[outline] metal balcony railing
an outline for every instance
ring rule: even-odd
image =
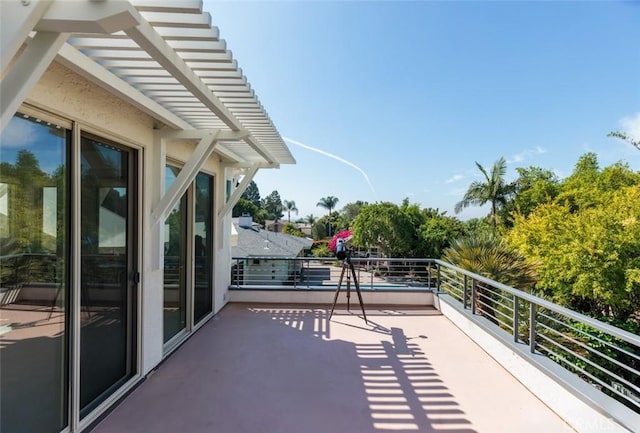
[[[588,383],[636,412],[640,413],[640,340],[639,336],[519,290],[453,266],[447,263],[436,260],[438,276],[438,290],[446,293],[457,300],[474,315],[486,318],[488,322],[510,334],[514,342],[528,345],[530,352],[543,355]]]
[[[332,290],[336,288],[341,278],[346,261],[340,261],[335,258],[323,258],[309,257],[305,258],[259,257],[235,257],[233,261],[231,280],[231,289],[325,289]],[[435,287],[435,280],[431,279],[434,260],[428,259],[366,258],[350,258],[358,282],[362,290],[422,289]],[[343,278],[343,285],[352,273],[345,270]]]
[[[636,412],[640,414],[640,337],[629,332],[555,304],[538,297],[470,272],[439,260],[398,258],[351,258],[361,290],[430,290],[445,294],[456,300],[469,316],[510,336],[513,344],[527,345],[532,354],[542,355],[567,371]],[[345,263],[329,258],[238,257],[233,260],[231,289],[292,290],[306,289],[310,290],[335,289],[340,279]]]

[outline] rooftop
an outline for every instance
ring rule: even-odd
[[[213,432],[220,433],[261,432],[296,433],[417,431],[459,433],[544,432],[560,433],[573,431],[570,427],[436,309],[429,307],[367,308],[368,324],[357,314],[358,310],[337,310],[329,321],[327,305],[284,306],[267,304],[230,303],[206,324],[163,363],[94,429],[94,433],[129,432]]]

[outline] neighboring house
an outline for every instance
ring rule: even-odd
[[[202,10],[203,1],[172,0],[86,1],[50,0],[0,0],[0,316],[0,431],[5,432],[78,433],[87,430],[229,301],[232,209],[258,171],[296,162],[208,13]],[[288,239],[281,246],[298,254],[304,248]],[[280,251],[281,243],[270,233],[270,252]]]
[[[313,239],[303,238],[291,235],[265,230],[253,222],[251,216],[243,216],[232,220],[234,229],[232,244],[232,256],[234,260],[232,267],[232,282],[247,285],[282,285],[293,284],[295,280],[299,278],[302,267],[302,261],[289,260],[298,257],[303,257],[313,244]],[[273,257],[282,257],[284,260],[272,260]],[[272,258],[267,261],[260,259],[267,257]],[[236,258],[243,258],[241,261]]]
[[[265,222],[264,226],[266,230],[274,232],[282,232],[284,227],[287,222],[282,220],[265,220]]]

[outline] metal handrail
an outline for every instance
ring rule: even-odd
[[[335,258],[327,257],[293,257],[262,256],[258,257],[233,257],[230,288],[235,289],[259,288],[266,289],[335,289],[339,282],[344,263]],[[434,265],[432,259],[385,258],[373,257],[351,257],[351,261],[355,269],[360,288],[364,290],[377,290],[393,288],[400,289],[414,289],[435,288],[435,279],[432,278],[431,269]]]
[[[437,284],[440,291],[451,295],[465,310],[469,309],[472,316],[484,316],[488,319],[487,326],[496,326],[511,334],[515,343],[528,343],[531,353],[541,354],[636,412],[640,413],[640,336],[522,291],[439,260],[433,261],[439,268],[440,279]],[[461,301],[459,289],[450,289],[463,279],[463,294]],[[613,338],[618,342],[608,341],[596,334],[598,332]],[[521,321],[521,317],[527,314],[526,307],[529,303],[528,320]],[[524,341],[519,337],[522,329],[529,332],[524,334]],[[469,291],[470,286],[470,306],[466,301]],[[503,300],[512,298],[512,306]],[[579,328],[585,325],[589,330]]]
[[[601,331],[626,341],[636,346],[640,346],[640,336],[636,335],[593,318],[584,315],[546,300],[482,276],[452,265],[446,262],[434,258],[434,263],[456,271],[462,274],[472,277],[474,280],[484,282],[496,288],[512,294],[523,300],[533,303],[544,308],[580,322]]]

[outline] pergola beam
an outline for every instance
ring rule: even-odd
[[[169,131],[157,131],[156,134],[160,141],[184,139],[200,139],[190,158],[182,168],[176,179],[169,189],[160,199],[151,214],[151,224],[155,225],[165,220],[173,208],[178,202],[203,166],[220,141],[227,140],[238,140],[243,138],[248,133],[245,131],[196,130],[192,129],[191,130]]]
[[[255,175],[258,171],[259,167],[254,166],[249,168],[247,173],[244,176],[240,184],[233,192],[231,196],[224,206],[220,209],[218,213],[218,217],[221,218],[225,216],[229,212],[230,212],[237,203]]]
[[[67,33],[38,32],[30,42],[25,50],[17,59],[7,74],[0,83],[0,93],[2,97],[0,101],[0,132],[5,128],[31,90],[42,76],[68,37]]]
[[[5,71],[9,63],[29,36],[30,33],[45,13],[50,5],[52,1],[37,0],[33,0],[29,2],[14,0],[1,0],[0,5],[0,71]]]

